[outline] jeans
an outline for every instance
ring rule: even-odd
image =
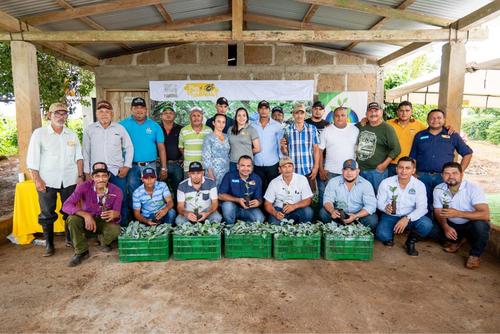
[[[427,216],[432,219],[433,215],[433,191],[435,187],[439,184],[443,182],[442,175],[439,173],[432,173],[418,172],[418,179],[423,182],[426,188],[428,204],[428,211]]]
[[[235,224],[236,219],[240,219],[246,222],[256,222],[263,223],[265,219],[263,214],[261,210],[258,208],[243,209],[240,205],[229,201],[225,201],[221,203],[222,214],[223,218],[226,224]]]
[[[314,214],[314,213],[311,207],[304,207],[306,208],[301,208],[297,209],[290,213],[284,215],[286,216],[283,218],[288,220],[293,219],[295,223],[303,223],[312,222]],[[271,215],[269,215],[269,222],[270,224],[279,225],[280,221],[275,217]],[[274,207],[276,211],[281,212],[283,208]]]
[[[64,188],[62,187],[58,189],[54,188],[46,187],[46,192],[38,192],[38,198],[40,209],[40,213],[38,217],[38,223],[43,226],[46,225],[53,225],[58,217],[57,213],[55,212],[56,208],[57,198],[57,193],[59,193],[61,198],[62,205],[70,195],[75,191],[76,185],[72,185]],[[71,242],[69,229],[66,223],[65,225],[65,236],[66,242]],[[68,215],[62,211],[62,207],[60,212],[62,215],[65,222],[68,216]],[[49,229],[53,231],[53,227]]]
[[[126,176],[122,178],[111,174],[111,176],[109,180],[109,182],[117,186],[121,189],[122,193],[122,202],[120,214],[121,214],[120,219],[120,224],[123,228],[128,226],[128,221],[129,211],[127,203],[127,180]]]
[[[176,217],[176,211],[173,209],[169,209],[166,215],[160,219],[160,223],[165,224],[165,223],[168,224],[172,225],[175,221]],[[155,220],[155,215],[153,214],[148,217],[144,217],[147,219]]]
[[[265,194],[266,191],[270,182],[275,178],[279,176],[278,166],[278,162],[274,165],[270,166],[255,166],[254,168],[254,172],[261,178],[262,182],[262,194]]]
[[[219,224],[222,220],[222,217],[218,211],[216,211],[207,217],[206,221],[214,222],[218,222]],[[184,216],[179,214],[176,218],[175,221],[175,222],[177,225],[189,223],[191,222]]]
[[[489,239],[490,226],[488,222],[482,221],[470,221],[464,224],[456,224],[448,221],[449,226],[455,229],[458,236],[457,241],[465,237],[469,243],[471,248],[469,255],[479,257],[483,253]]]
[[[378,222],[378,217],[376,213],[374,213],[367,216],[358,219],[361,224],[367,227],[371,228],[372,232],[375,232]],[[331,215],[327,212],[325,208],[322,208],[319,213],[320,220],[324,223],[328,223],[332,221],[332,219]]]
[[[396,224],[402,217],[398,216],[393,216],[383,213],[380,218],[379,223],[376,229],[376,238],[380,241],[385,242],[393,239],[394,233],[394,227]],[[425,237],[429,234],[433,227],[432,221],[426,216],[422,216],[421,218],[415,221],[411,221],[408,225],[406,229],[408,230],[412,230],[417,233],[421,237]]]
[[[339,174],[328,172],[326,181],[321,180],[321,179],[318,172],[317,180],[318,190],[319,202],[319,206],[322,207],[323,207],[323,198],[326,187],[328,183],[331,179],[340,175],[342,174]]]
[[[115,223],[107,222],[97,216],[93,216],[96,223],[96,232],[94,233],[85,229],[85,220],[81,216],[75,215],[70,215],[66,221],[71,234],[71,238],[74,248],[75,254],[81,254],[88,250],[88,246],[87,237],[97,234],[101,234],[102,236],[101,241],[102,245],[108,245],[118,238],[120,231],[120,225]]]
[[[175,202],[176,202],[176,198],[177,190],[179,185],[184,179],[184,174],[183,169],[178,161],[169,161],[167,164],[167,181],[171,187],[172,191],[172,197],[173,197]]]
[[[383,180],[388,177],[388,170],[386,169],[381,173],[375,169],[371,169],[373,170],[362,170],[360,174],[363,178],[367,179],[372,185],[376,194],[377,194],[379,185],[382,181]]]

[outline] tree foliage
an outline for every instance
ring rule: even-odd
[[[385,90],[388,90],[406,83],[416,79],[423,75],[429,74],[433,72],[438,68],[438,64],[431,62],[425,54],[423,54],[415,58],[411,61],[400,64],[393,68],[389,70],[385,71],[385,75],[384,86]]]

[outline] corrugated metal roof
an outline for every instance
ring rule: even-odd
[[[185,19],[225,13],[229,12],[229,2],[226,0],[174,0],[174,1],[165,2],[164,6],[168,13],[172,16],[173,20]]]
[[[299,20],[301,21],[309,6],[308,4],[301,3],[293,1],[285,0],[276,0],[272,1],[264,0],[249,0],[247,6],[247,12],[258,13],[270,16],[276,16],[284,19]]]
[[[448,18],[456,20],[486,5],[493,1],[487,0],[448,0],[444,1],[428,0],[417,0],[415,3],[408,7],[408,10],[410,10],[426,14]]]

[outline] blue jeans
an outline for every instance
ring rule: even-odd
[[[358,219],[361,224],[367,227],[371,228],[372,232],[375,232],[378,222],[378,217],[376,213],[374,213],[367,216]],[[320,210],[319,214],[320,220],[324,223],[328,223],[332,221],[332,219],[331,215],[327,212],[325,208],[324,207]]]
[[[363,178],[367,179],[372,185],[376,194],[377,194],[379,185],[382,181],[383,180],[388,177],[388,170],[383,170],[385,171],[381,173],[376,170],[377,169],[374,169],[370,170],[362,170],[360,174]]]
[[[256,222],[263,223],[265,219],[263,213],[259,208],[255,208],[245,209],[233,202],[225,201],[221,203],[222,214],[223,218],[226,224],[234,224],[237,218],[247,222]]]
[[[342,174],[339,174],[328,172],[326,181],[321,180],[321,179],[318,172],[317,180],[318,190],[319,202],[319,206],[322,207],[323,207],[323,198],[326,187],[328,183],[331,179],[340,175]]]
[[[394,233],[394,227],[396,224],[402,217],[398,216],[393,216],[383,213],[380,218],[379,223],[376,229],[376,238],[383,242],[388,241],[393,239]],[[422,216],[421,218],[415,221],[411,221],[408,225],[406,229],[415,231],[420,237],[425,237],[429,234],[433,227],[432,221],[426,216]]]
[[[220,223],[222,221],[222,217],[218,211],[216,211],[207,217],[207,221]],[[175,221],[177,225],[191,223],[186,217],[182,215],[178,215],[175,220]]]
[[[120,214],[120,226],[124,227],[128,227],[128,223],[129,209],[127,203],[127,176],[123,177],[119,177],[112,174],[111,173],[111,178],[110,176],[109,182],[119,187],[122,192],[122,202]]]
[[[170,185],[172,190],[172,196],[176,201],[176,197],[178,186],[184,179],[184,174],[183,169],[180,164],[180,163],[175,161],[171,161],[167,163],[167,181]]]
[[[311,207],[304,207],[306,208],[301,208],[297,209],[290,213],[284,215],[286,216],[283,218],[288,220],[293,219],[295,223],[303,223],[312,222],[314,214],[314,213]],[[279,225],[280,221],[275,217],[271,215],[269,215],[269,223],[272,224]],[[277,211],[281,212],[283,208],[274,207]]]
[[[490,226],[487,222],[483,221],[470,221],[464,224],[455,224],[449,221],[448,222],[449,226],[455,229],[458,236],[457,241],[465,237],[469,243],[471,247],[469,255],[474,256],[479,256],[483,253],[489,239]]]
[[[433,191],[435,187],[439,184],[443,182],[442,175],[439,173],[432,173],[418,172],[418,179],[423,182],[426,188],[428,204],[428,211],[427,216],[432,219],[433,215]]]
[[[176,219],[176,211],[173,209],[169,209],[167,213],[160,221],[163,224],[173,224]],[[151,219],[155,219],[155,215],[154,214],[147,217],[144,218]]]

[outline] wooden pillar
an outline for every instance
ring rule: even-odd
[[[466,59],[466,52],[464,42],[450,42],[442,46],[441,72],[440,77],[439,100],[438,104],[440,109],[446,113],[446,123],[450,125],[456,130],[460,130],[461,122],[461,115],[463,99]]]
[[[13,41],[11,44],[11,50],[13,81],[16,111],[16,119],[18,134],[19,162],[19,171],[25,173],[26,178],[30,177],[26,164],[26,156],[30,138],[33,131],[37,128],[41,126],[40,101],[37,62],[36,47],[30,43],[19,41]]]

